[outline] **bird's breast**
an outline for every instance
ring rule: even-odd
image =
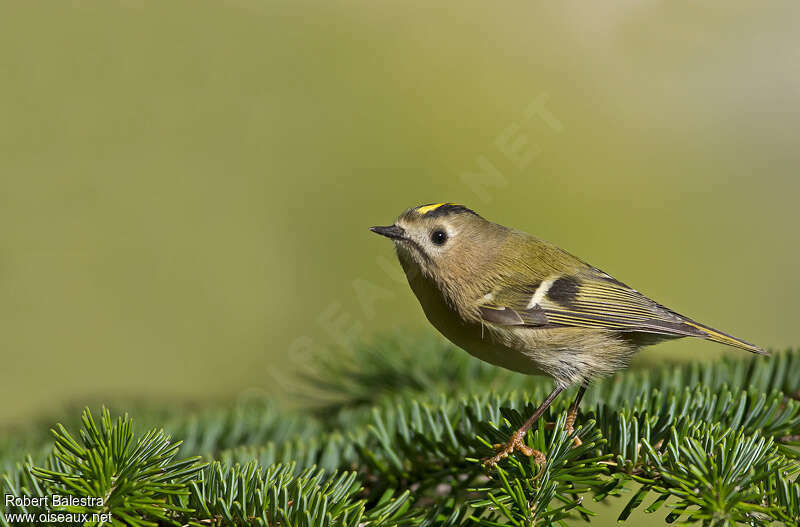
[[[530,356],[520,352],[515,344],[517,339],[513,332],[502,332],[479,323],[464,320],[457,312],[448,305],[443,295],[432,281],[420,273],[406,274],[410,285],[430,323],[449,340],[472,355],[486,362],[511,370],[527,374],[538,374],[542,373]]]

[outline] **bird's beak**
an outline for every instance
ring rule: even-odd
[[[397,240],[404,239],[405,232],[403,228],[396,225],[389,226],[378,226],[370,227],[371,231],[386,237]]]

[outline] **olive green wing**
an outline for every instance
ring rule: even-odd
[[[479,306],[480,317],[487,323],[503,326],[526,326],[544,329],[548,328],[571,327],[609,330],[627,333],[641,333],[673,337],[690,336],[704,338],[758,353],[765,353],[761,348],[691,320],[649,299],[637,291],[595,268],[588,267],[571,274],[553,275],[542,281],[535,281],[529,284],[513,283],[501,286],[486,294]]]

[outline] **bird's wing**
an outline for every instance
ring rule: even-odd
[[[678,337],[689,336],[704,338],[763,354],[761,348],[693,321],[649,299],[637,291],[595,268],[585,267],[572,274],[553,275],[544,280],[524,285],[515,284],[502,286],[486,294],[479,306],[480,317],[487,323],[504,326],[526,326],[542,328],[571,327],[601,329],[623,332],[636,332]]]

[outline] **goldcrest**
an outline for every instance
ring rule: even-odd
[[[684,337],[698,337],[764,355],[764,349],[679,314],[659,304],[611,276],[552,244],[520,231],[488,221],[469,208],[452,203],[436,203],[408,209],[391,226],[371,227],[372,232],[391,238],[410,285],[430,323],[453,343],[479,359],[517,372],[548,375],[555,380],[555,388],[533,415],[488,462],[492,465],[515,450],[541,458],[542,454],[527,447],[522,440],[532,425],[561,391],[572,385],[580,384],[578,395],[568,414],[567,427],[571,431],[579,403],[589,382],[625,367],[639,348],[665,340]]]

